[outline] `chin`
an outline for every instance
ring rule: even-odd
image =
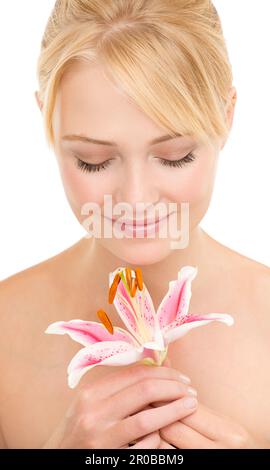
[[[115,256],[121,260],[121,265],[130,266],[145,266],[154,264],[162,261],[168,257],[171,254],[170,241],[166,239],[139,239],[133,238],[135,239],[125,239],[114,241],[109,244],[104,243],[103,246]]]

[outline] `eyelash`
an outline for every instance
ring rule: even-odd
[[[83,171],[88,172],[98,172],[101,170],[105,170],[111,164],[111,160],[108,160],[103,163],[99,164],[93,164],[87,163],[77,157],[77,167]],[[186,155],[186,156],[179,160],[172,161],[164,159],[160,159],[162,165],[171,167],[176,168],[182,167],[187,164],[190,163],[196,159],[195,155],[191,152],[190,153]]]

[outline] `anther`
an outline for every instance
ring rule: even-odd
[[[109,291],[108,300],[109,303],[113,303],[114,298],[117,290],[118,285],[121,279],[121,278],[119,273],[116,273],[115,277],[112,283]]]
[[[108,331],[109,333],[114,334],[114,329],[111,321],[108,316],[104,310],[101,309],[97,311],[97,316],[98,316],[102,323]]]
[[[136,278],[132,278],[131,293],[131,297],[134,297],[136,293],[137,287],[137,282]]]
[[[143,280],[141,268],[136,268],[135,270],[137,283],[139,290],[142,291],[143,289]]]
[[[128,266],[126,269],[125,267],[126,278],[129,290],[131,290],[131,270]]]

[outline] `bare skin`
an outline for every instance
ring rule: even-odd
[[[82,240],[53,258],[14,275],[2,282],[0,288],[1,334],[1,422],[3,437],[2,447],[15,448],[40,448],[48,442],[80,389],[98,379],[124,368],[100,366],[93,369],[83,377],[79,386],[74,391],[67,387],[66,365],[81,346],[66,336],[48,336],[43,333],[49,323],[59,320],[68,320],[74,318],[98,320],[95,314],[98,308],[105,308],[115,325],[123,326],[113,306],[107,305],[107,290],[95,280],[106,274],[100,266],[92,270],[93,277],[84,277],[83,261],[89,241]],[[191,385],[197,390],[199,406],[206,406],[234,420],[245,427],[259,444],[270,447],[270,433],[269,420],[265,418],[270,415],[269,332],[270,323],[269,312],[270,270],[265,266],[241,255],[218,243],[203,232],[206,251],[211,261],[204,268],[202,277],[193,281],[190,312],[227,312],[233,314],[236,324],[230,328],[217,322],[194,330],[171,345],[168,352],[172,367],[191,378]],[[156,308],[167,290],[167,283],[163,281],[161,291],[155,291],[146,280]]]
[[[61,426],[65,416],[84,385],[94,385],[103,378],[103,393],[107,394],[105,420],[109,420],[115,407],[109,396],[111,388],[107,374],[123,372],[123,368],[98,366],[85,375],[76,389],[69,389],[67,383],[67,365],[81,346],[66,336],[44,335],[47,326],[54,321],[78,319],[97,321],[96,311],[101,308],[106,310],[115,326],[123,326],[113,306],[107,303],[108,285],[108,273],[121,266],[141,267],[145,283],[157,308],[168,289],[169,281],[176,278],[181,267],[187,265],[198,266],[198,275],[192,284],[192,296],[189,310],[193,313],[232,313],[236,323],[231,327],[215,322],[192,331],[169,346],[170,370],[175,369],[189,376],[198,394],[198,408],[188,418],[195,418],[205,424],[209,417],[206,408],[223,415],[240,424],[252,437],[244,445],[255,446],[270,445],[269,415],[270,411],[269,337],[270,317],[270,269],[241,255],[218,243],[201,230],[199,225],[210,204],[219,154],[226,142],[217,140],[210,146],[202,145],[187,135],[164,140],[165,131],[157,125],[105,78],[100,67],[77,64],[63,76],[56,102],[53,123],[55,139],[55,151],[67,198],[78,221],[82,223],[81,206],[88,201],[95,201],[103,210],[103,196],[110,193],[114,203],[125,202],[134,207],[137,202],[164,203],[188,201],[190,206],[190,240],[186,249],[172,251],[168,239],[156,240],[83,239],[55,257],[5,279],[0,286],[0,310],[1,318],[0,341],[0,421],[2,429],[2,446],[13,448],[72,446],[86,445],[84,429],[73,428],[74,442],[64,438],[70,433]],[[66,135],[83,134],[98,140],[116,142],[116,146],[63,139]],[[98,172],[84,172],[77,165],[79,160],[93,166],[110,160],[110,165]],[[235,88],[229,94],[226,114],[231,127],[236,99]],[[192,150],[196,159],[182,167],[169,167],[168,162],[184,158]],[[155,417],[159,432],[164,432],[165,421],[158,421],[165,412],[157,406]],[[93,443],[99,447],[106,445],[106,432],[99,429],[99,440]],[[114,445],[122,447],[125,439],[122,428]],[[175,447],[184,448],[191,446],[191,437],[186,440]],[[129,406],[134,405],[126,392],[126,399],[118,402]],[[160,445],[156,433],[154,442],[148,443],[150,448]],[[166,386],[168,402],[172,400],[172,391]],[[151,398],[164,403],[165,394]],[[94,409],[102,410],[101,405],[94,403]],[[163,142],[152,144],[153,140],[161,138]],[[206,447],[214,443],[206,440]],[[76,413],[83,413],[81,406]],[[89,411],[93,405],[89,399]],[[63,438],[59,445],[59,435]]]

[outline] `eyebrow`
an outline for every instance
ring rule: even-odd
[[[62,137],[62,140],[67,141],[81,141],[87,143],[91,143],[99,145],[113,146],[117,146],[117,143],[113,141],[102,140],[89,137],[84,135],[79,134],[70,134],[72,135],[67,135]],[[182,137],[182,135],[177,133],[174,136],[170,135],[166,135],[156,138],[149,142],[150,145],[152,145],[166,141],[174,139],[178,137]]]

